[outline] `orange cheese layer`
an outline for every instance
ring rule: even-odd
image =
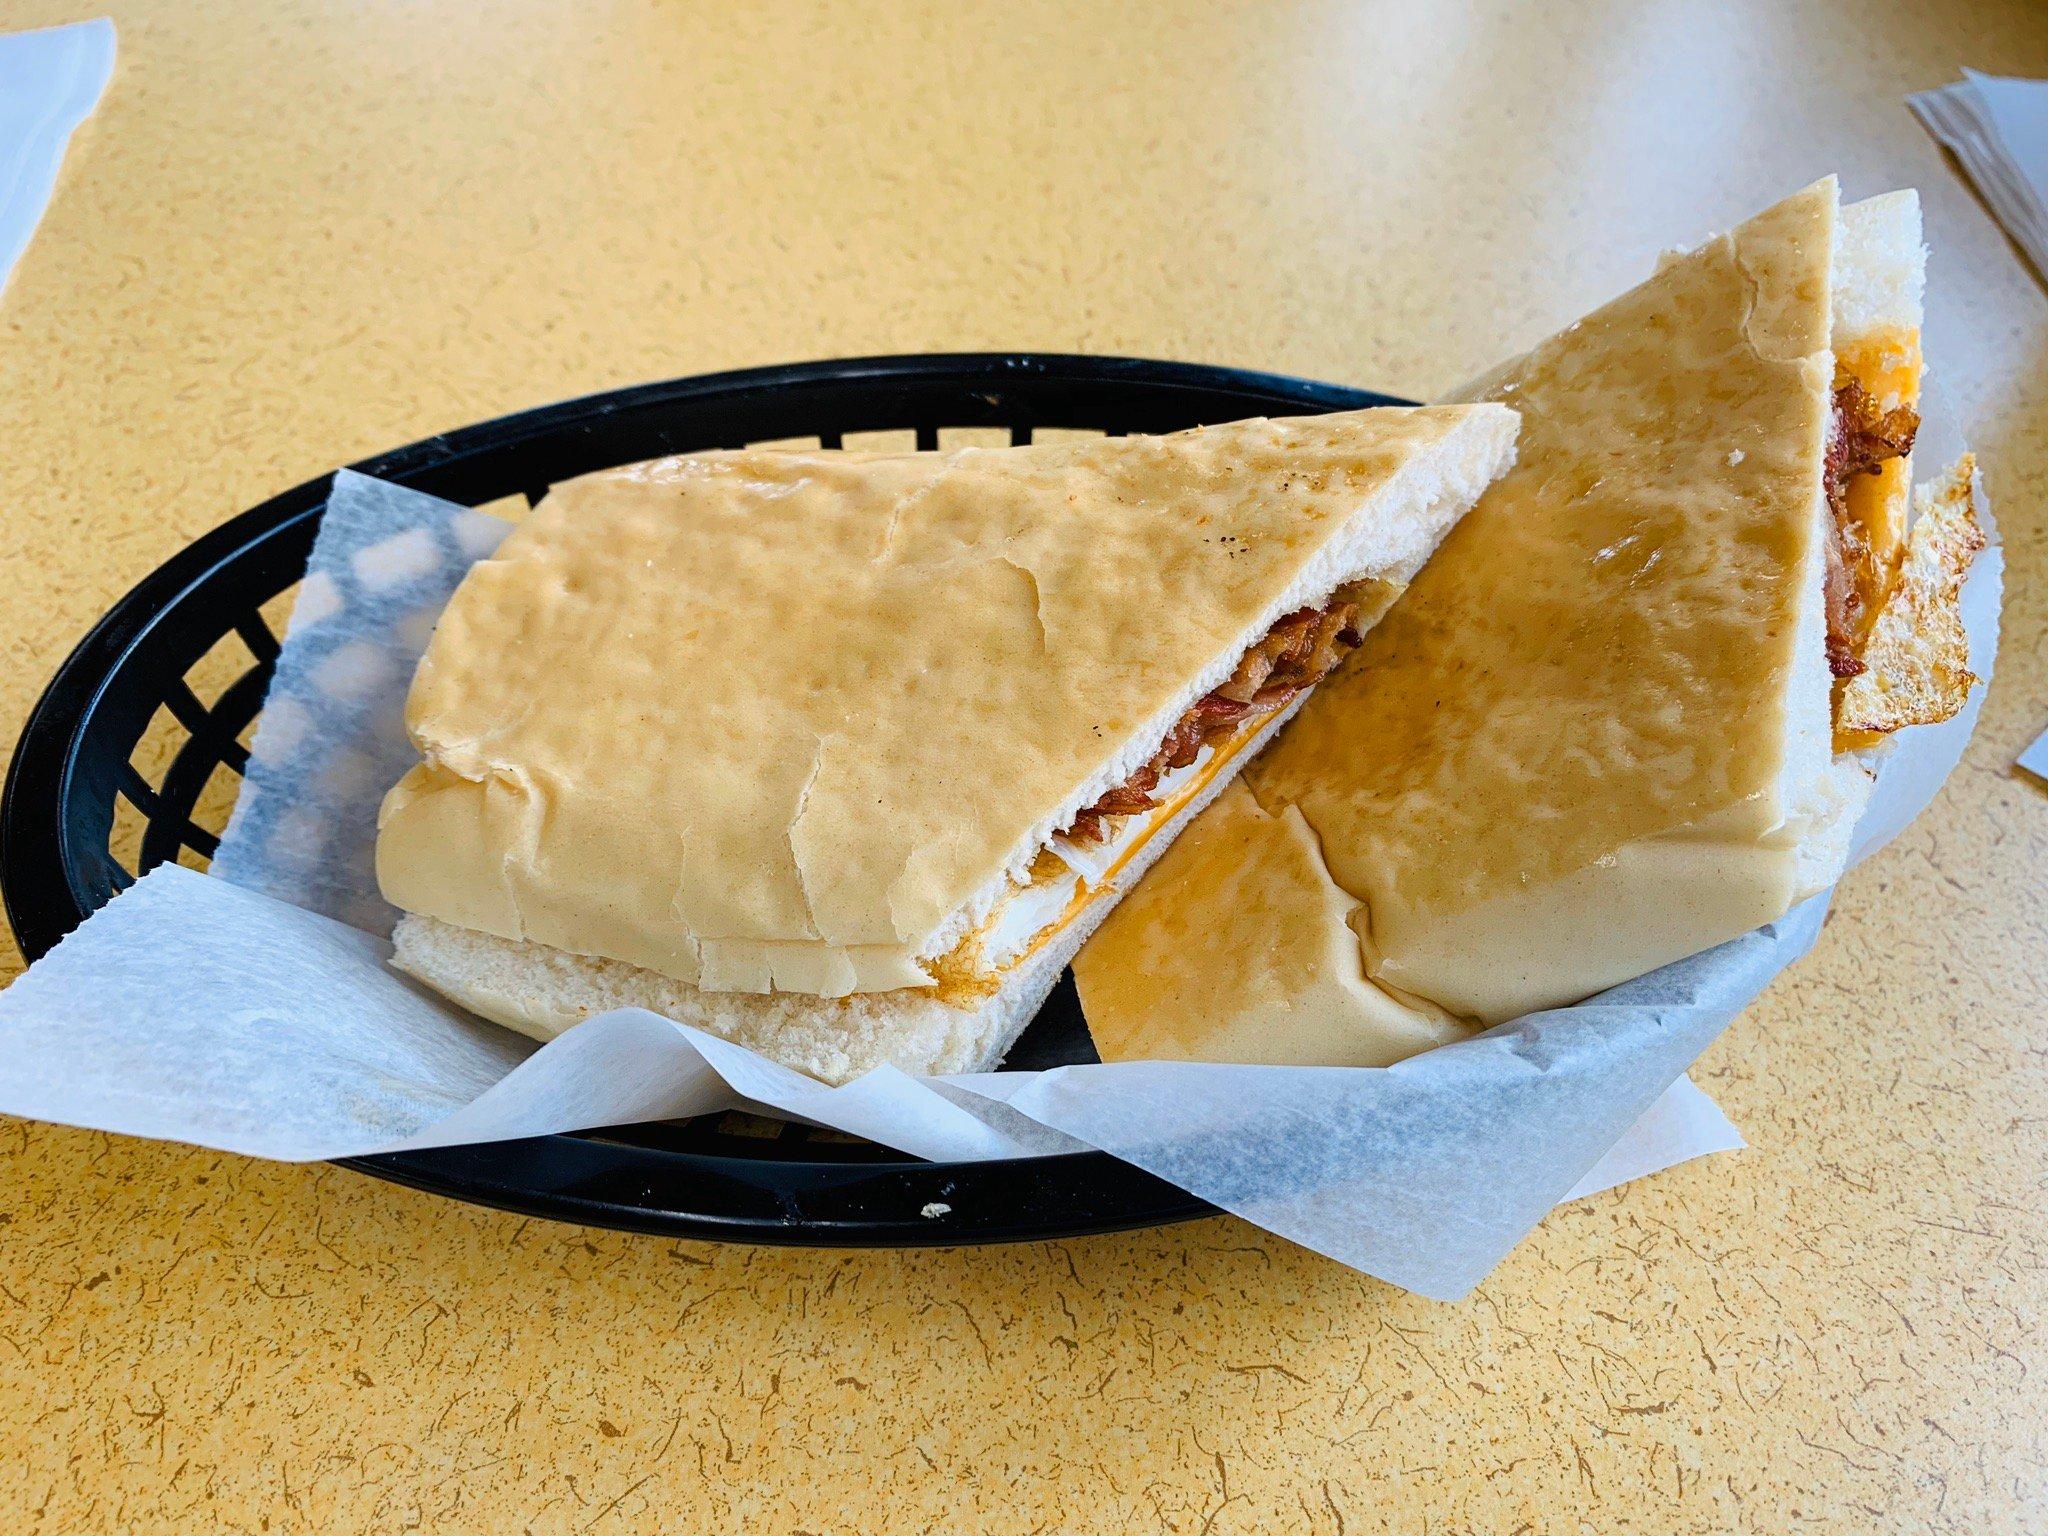
[[[1094,886],[1082,880],[1071,902],[1053,922],[1042,928],[1018,954],[993,973],[981,971],[963,958],[977,952],[982,934],[979,930],[930,967],[937,980],[936,995],[946,1002],[963,1003],[985,998],[1000,989],[1004,977],[1035,955],[1065,930],[1163,828],[1240,756],[1278,710],[1248,718],[1171,797],[1148,813],[1144,829],[1119,853]]]
[[[1892,460],[1875,474],[1855,476],[1845,488],[1848,515],[1860,528],[1882,574],[1878,590],[1863,592],[1867,611],[1874,616],[1889,595],[1904,548],[1910,492],[1908,461]],[[1848,375],[1885,408],[1919,404],[1923,365],[1918,331],[1894,330],[1861,338],[1837,355],[1838,375]]]
[[[1851,571],[1865,615],[1865,632],[1853,638],[1859,652],[1868,639],[1868,630],[1896,590],[1906,542],[1911,492],[1910,457],[1885,462],[1876,473],[1853,476],[1844,488],[1845,510],[1874,557],[1867,567]],[[1837,378],[1850,377],[1885,408],[1919,404],[1923,368],[1919,331],[1890,328],[1861,337],[1836,352]],[[1838,753],[1869,745],[1876,739],[1857,733],[1837,732],[1833,747]],[[1838,703],[1841,690],[1839,683],[1834,691]]]
[[[1923,368],[1919,331],[1900,327],[1891,327],[1860,337],[1836,351],[1837,368],[1852,375],[1863,388],[1886,407],[1918,402]]]

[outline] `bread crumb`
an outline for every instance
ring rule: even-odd
[[[938,1202],[931,1202],[924,1205],[919,1212],[924,1219],[936,1219],[949,1214],[952,1208],[949,1204]]]

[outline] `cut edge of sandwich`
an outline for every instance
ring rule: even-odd
[[[1847,483],[1839,514],[1824,478],[1813,499],[1812,554],[1802,565],[1773,825],[1758,835],[1743,804],[1617,850],[1605,865],[1569,874],[1550,888],[1556,903],[1602,924],[1629,910],[1634,943],[1620,946],[1604,986],[1737,936],[1835,884],[1844,872],[1853,835],[1898,728],[1942,721],[1960,711],[1968,695],[1967,649],[1956,607],[1968,561],[1983,540],[1969,509],[1972,462],[1950,468],[1935,494],[1916,493],[1910,451]],[[1922,366],[1920,349],[1926,258],[1917,193],[1906,189],[1838,207],[1830,273],[1831,425],[1851,382],[1884,408],[1919,409]],[[1861,581],[1868,606],[1845,643],[1829,596],[1831,544],[1848,522],[1875,531]],[[1497,914],[1490,920],[1518,961],[1551,941],[1541,921],[1508,922]],[[1686,902],[1669,900],[1675,869],[1725,880],[1742,897],[1717,904],[1698,886]],[[1526,1009],[1475,1014],[1467,1022],[1483,1027]],[[1361,935],[1375,979],[1379,959],[1368,932]],[[1836,656],[1845,651],[1858,671],[1838,676]],[[1574,999],[1547,996],[1531,1006],[1559,1006]],[[1963,512],[1929,516],[1960,498]],[[1858,710],[1881,727],[1857,730]],[[1645,908],[1644,897],[1658,890],[1665,897]]]
[[[1949,719],[1962,708],[1972,682],[1957,604],[1967,564],[1984,542],[1973,511],[1975,465],[1969,456],[1944,470],[1935,486],[1916,491],[1911,451],[1846,485],[1837,511],[1824,490],[1814,509],[1821,549],[1831,537],[1863,539],[1865,572],[1852,577],[1867,603],[1846,648],[1829,614],[1827,560],[1811,560],[1804,575],[1782,791],[1788,828],[1796,835],[1793,900],[1803,900],[1833,885],[1845,868],[1850,841],[1897,729]],[[1920,408],[1921,338],[1926,261],[1917,193],[1904,189],[1840,207],[1831,278],[1832,338],[1838,413],[1844,385],[1854,384],[1882,410]],[[1834,658],[1845,649],[1849,660],[1838,668]]]

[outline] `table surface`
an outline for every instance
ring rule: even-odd
[[[1753,1145],[1559,1210],[1464,1304],[1426,1303],[1225,1218],[1151,1232],[983,1251],[822,1253],[672,1243],[476,1211],[329,1167],[291,1167],[20,1122],[0,1122],[0,1512],[9,1531],[726,1529],[1067,1531],[2041,1530],[2048,1498],[2048,1190],[2046,802],[2011,759],[2048,717],[2041,499],[2048,490],[2048,301],[1901,102],[1957,69],[2048,75],[2048,9],[2013,3],[1344,4],[852,7],[253,0],[117,4],[119,68],[0,307],[0,734],[8,739],[60,657],[115,595],[198,533],[269,494],[365,453],[516,408],[650,378],[832,354],[1022,346],[1205,359],[1427,394],[1530,342],[1645,273],[1653,257],[1835,169],[1853,195],[1918,184],[1933,248],[1929,344],[1986,463],[2011,562],[2003,660],[1970,755],[1929,815],[1846,882],[1817,951],[1732,1027],[1697,1071]],[[72,20],[108,7],[7,0],[0,26]]]

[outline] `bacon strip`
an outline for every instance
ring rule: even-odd
[[[1340,592],[1325,609],[1303,608],[1280,619],[1262,640],[1248,650],[1229,679],[1196,702],[1169,732],[1153,757],[1126,780],[1079,813],[1064,835],[1077,842],[1098,842],[1104,837],[1106,817],[1135,814],[1155,807],[1153,792],[1164,775],[1192,763],[1203,745],[1228,734],[1252,713],[1266,714],[1322,680],[1362,638],[1355,628],[1358,605]]]

